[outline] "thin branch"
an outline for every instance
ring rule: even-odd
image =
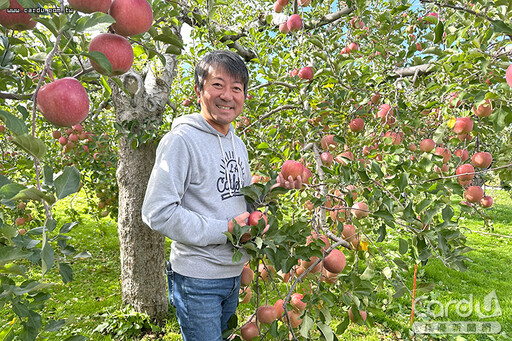
[[[275,82],[270,82],[258,85],[254,87],[248,89],[248,91],[253,91],[261,88],[270,86],[275,85],[279,85],[290,88],[291,89],[296,89],[297,87],[296,85],[284,82],[278,81],[273,81]]]
[[[33,92],[32,94],[20,94],[22,95],[16,94],[6,93],[0,92],[0,99],[5,99],[22,100],[26,100],[30,99],[34,96]]]
[[[258,120],[258,121],[250,123],[241,133],[243,133],[247,130],[257,122],[260,123],[265,119],[280,111],[287,110],[299,109],[301,108],[294,105],[283,105],[283,106],[276,108],[272,110],[266,114],[261,116]]]
[[[449,179],[459,177],[463,175],[474,174],[478,174],[492,171],[496,170],[509,168],[512,167],[512,164],[507,164],[509,165],[506,165],[494,168],[484,169],[482,170],[469,173],[458,174],[449,176],[443,176],[432,179],[431,179],[418,183],[409,184],[413,186],[427,183],[432,182],[443,179]]]

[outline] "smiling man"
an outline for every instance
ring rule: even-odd
[[[248,70],[239,56],[229,51],[215,51],[206,55],[197,65],[195,71],[195,91],[198,96],[201,112],[182,116],[174,120],[171,130],[163,138],[158,146],[156,161],[148,185],[142,209],[143,220],[150,227],[172,240],[170,259],[167,270],[170,303],[174,305],[184,341],[220,341],[229,319],[236,312],[240,283],[240,275],[244,264],[249,258],[245,253],[240,262],[232,263],[232,247],[224,233],[233,229],[233,219],[243,226],[248,216],[247,205],[240,189],[251,184],[251,177],[246,146],[239,137],[235,135],[232,123],[242,112],[247,92]]]

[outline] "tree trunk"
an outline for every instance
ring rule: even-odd
[[[168,308],[165,268],[165,238],[144,224],[141,218],[141,209],[148,181],[155,159],[156,146],[153,140],[135,147],[131,145],[134,139],[128,137],[128,133],[132,136],[153,131],[157,133],[169,97],[172,81],[176,72],[176,57],[169,54],[165,68],[157,78],[152,71],[153,64],[142,75],[131,71],[120,77],[125,91],[121,90],[114,81],[110,82],[117,123],[127,130],[121,134],[119,142],[119,161],[116,175],[119,189],[118,233],[120,245],[122,292],[123,304],[128,304],[134,307],[136,311],[147,313],[153,319],[161,320],[166,316]]]

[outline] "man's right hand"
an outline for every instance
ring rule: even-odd
[[[242,226],[246,225],[247,220],[250,215],[250,213],[249,212],[245,212],[230,220],[228,223],[228,232],[232,233],[235,225],[234,222],[235,220],[238,224],[238,225]]]

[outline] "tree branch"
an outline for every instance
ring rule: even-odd
[[[7,93],[0,92],[0,99],[4,99],[23,100],[27,100],[32,98],[34,94],[20,94],[22,95]]]

